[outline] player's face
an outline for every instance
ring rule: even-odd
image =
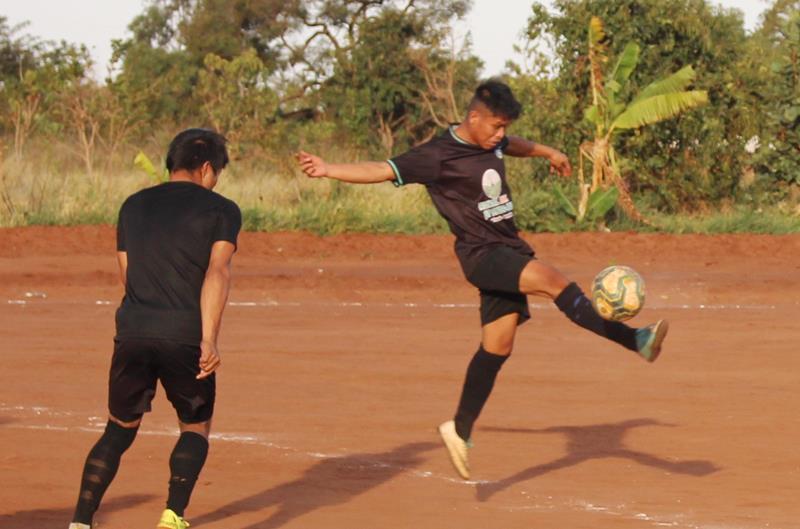
[[[471,130],[474,141],[481,147],[488,150],[493,149],[502,139],[506,134],[506,130],[512,121],[511,119],[493,114],[488,108],[480,107],[471,111],[469,117]]]

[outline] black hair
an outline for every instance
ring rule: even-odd
[[[478,102],[487,107],[494,115],[514,120],[518,119],[522,109],[521,104],[517,101],[508,85],[497,79],[491,78],[481,83],[476,89],[472,100],[470,104],[471,111]]]
[[[166,159],[166,168],[171,173],[182,169],[192,171],[202,166],[205,162],[209,162],[217,175],[229,162],[226,146],[226,138],[213,130],[198,128],[189,128],[176,135],[170,143]]]

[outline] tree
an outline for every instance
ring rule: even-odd
[[[588,27],[588,48],[590,85],[592,100],[585,112],[586,119],[594,125],[594,140],[581,145],[581,161],[579,174],[581,193],[577,218],[582,221],[592,196],[599,191],[615,186],[622,207],[631,218],[641,222],[645,220],[634,205],[627,186],[620,173],[618,158],[613,142],[620,131],[638,129],[645,125],[657,123],[674,117],[686,110],[706,104],[708,100],[707,91],[685,91],[686,87],[693,81],[695,74],[690,65],[663,79],[650,83],[627,104],[620,97],[638,63],[640,52],[638,44],[632,42],[626,45],[609,76],[605,71],[605,65],[609,60],[602,21],[597,17],[592,17]],[[590,160],[592,164],[592,178],[590,184],[584,184],[582,158]]]
[[[641,194],[651,205],[668,210],[703,207],[707,202],[718,203],[736,196],[739,180],[749,161],[744,146],[751,134],[758,111],[748,87],[749,77],[738,69],[747,50],[742,12],[720,8],[705,0],[554,0],[552,12],[537,2],[533,5],[528,27],[528,39],[534,43],[548,38],[553,44],[556,92],[565,95],[562,105],[556,106],[551,119],[559,119],[560,126],[552,129],[561,135],[553,140],[576,153],[587,129],[573,125],[583,123],[583,109],[589,106],[591,97],[588,55],[583,47],[585,31],[593,15],[603,19],[609,52],[618,57],[627,42],[638,42],[642,50],[637,66],[620,97],[625,98],[641,89],[653,79],[660,79],[688,64],[692,65],[708,94],[709,104],[679,120],[668,120],[642,129],[622,132],[617,137],[617,147],[628,154],[620,170],[632,192]]]
[[[84,79],[92,63],[86,46],[76,46],[62,41],[61,43],[35,42],[26,55],[29,62],[19,62],[17,77],[3,80],[4,101],[7,106],[6,119],[14,134],[14,154],[17,159],[22,159],[25,145],[35,129],[44,123],[55,124],[55,116],[50,114],[55,111],[62,91],[70,84]]]
[[[755,168],[758,173],[778,182],[800,185],[800,2],[783,0],[775,3],[765,15],[763,24],[756,36],[760,61],[762,78],[757,95],[765,111],[761,122],[763,126],[759,139],[760,146],[755,157]]]
[[[466,46],[456,53],[450,42],[450,25],[469,8],[469,3],[462,0],[435,2],[431,0],[386,1],[370,0],[346,1],[306,2],[302,19],[303,26],[314,32],[305,38],[293,40],[289,34],[285,40],[299,85],[311,97],[316,96],[326,116],[341,124],[362,146],[377,148],[384,154],[390,153],[398,143],[408,146],[429,137],[440,117],[452,114],[452,107],[463,99],[462,90],[468,83],[471,91],[479,63],[468,54]],[[438,77],[440,67],[451,73]]]
[[[277,97],[267,85],[269,71],[257,54],[256,50],[250,49],[230,61],[213,54],[206,55],[205,69],[200,72],[197,94],[203,103],[203,107],[212,126],[227,137],[232,156],[238,156],[243,142],[256,142],[265,135],[269,122],[274,121],[277,108]]]

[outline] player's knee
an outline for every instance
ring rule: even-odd
[[[109,421],[118,425],[123,428],[132,429],[137,429],[141,422],[143,416],[139,416],[139,417],[131,421],[124,421],[118,418],[113,415],[109,415]]]
[[[140,420],[136,422],[135,427],[127,427],[116,422],[110,418],[106,426],[103,437],[109,445],[120,454],[126,451],[132,444],[137,434]]]
[[[555,268],[540,262],[535,261],[531,261],[524,270],[520,278],[520,290],[524,293],[534,295],[544,295],[553,298],[559,294],[569,283],[569,279]]]
[[[211,420],[197,423],[187,423],[179,420],[179,428],[181,433],[188,432],[192,432],[202,436],[207,439],[209,437],[211,425]]]
[[[485,351],[491,354],[502,356],[506,356],[510,355],[513,349],[513,337],[509,339],[498,339],[492,340],[488,343],[483,343],[482,346]]]

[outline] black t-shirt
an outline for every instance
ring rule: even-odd
[[[136,193],[127,198],[120,210],[117,231],[117,250],[127,252],[128,263],[125,294],[116,316],[117,338],[156,338],[198,345],[202,337],[200,302],[201,290],[210,259],[211,246],[217,241],[228,241],[236,245],[241,223],[241,212],[234,202],[191,182],[168,182]]]
[[[503,156],[509,140],[505,137],[494,149],[488,150],[461,140],[452,126],[440,135],[388,161],[395,173],[395,184],[400,185],[411,183],[424,184],[436,208],[445,219],[456,238],[455,250],[464,271],[468,273],[488,250],[495,246],[506,246],[525,255],[534,255],[531,247],[518,236],[518,230],[513,219],[513,204],[506,178]]]

